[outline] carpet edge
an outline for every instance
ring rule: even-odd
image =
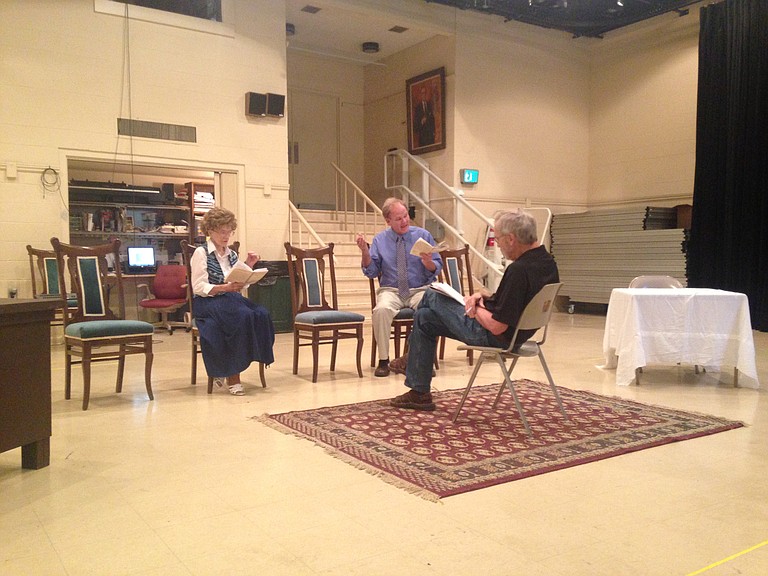
[[[408,493],[419,497],[428,501],[438,503],[441,496],[367,464],[335,448],[307,436],[275,419],[273,415],[265,413],[259,416],[254,416],[250,418],[277,431],[309,442],[322,449],[329,455],[364,472]]]

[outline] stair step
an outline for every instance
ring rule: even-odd
[[[343,217],[330,210],[309,210],[301,209],[302,214],[324,242],[334,243],[334,247],[337,293],[339,301],[339,310],[355,312],[365,316],[366,326],[370,325],[371,318],[370,289],[369,281],[361,272],[360,261],[361,255],[355,241],[354,218],[347,216],[347,225],[349,229],[344,230]],[[374,217],[369,214],[367,218],[368,226],[374,225],[374,232],[368,231],[370,241],[375,233],[385,229],[386,225],[380,217]],[[359,214],[357,218],[358,225],[362,228],[364,217]],[[293,241],[298,241],[298,234],[294,233]]]

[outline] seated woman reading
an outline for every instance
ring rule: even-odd
[[[245,392],[239,375],[253,362],[261,362],[269,366],[273,361],[274,327],[268,311],[262,306],[252,302],[240,293],[246,284],[224,281],[231,269],[239,267],[250,271],[259,260],[259,255],[250,251],[244,262],[238,260],[238,254],[228,247],[230,239],[237,226],[235,215],[228,210],[216,206],[206,213],[202,222],[202,231],[209,237],[206,244],[197,248],[190,259],[192,288],[194,293],[193,311],[200,334],[202,354],[207,373],[220,388],[226,383],[231,394],[241,396]]]

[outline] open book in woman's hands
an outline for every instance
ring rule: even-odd
[[[420,256],[421,253],[436,253],[446,249],[447,246],[445,242],[442,242],[434,246],[422,238],[418,238],[410,251],[410,254],[416,256]]]
[[[239,282],[245,284],[252,284],[257,282],[263,278],[267,274],[268,270],[267,268],[259,268],[249,271],[238,267],[236,267],[231,269],[225,279],[226,282]]]
[[[465,305],[465,301],[463,296],[449,284],[440,282],[434,282],[429,286],[433,289],[443,295],[453,299],[459,303],[463,306]]]

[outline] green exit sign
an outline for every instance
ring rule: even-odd
[[[479,175],[479,170],[475,169],[460,169],[460,179],[462,184],[474,184],[478,183]]]

